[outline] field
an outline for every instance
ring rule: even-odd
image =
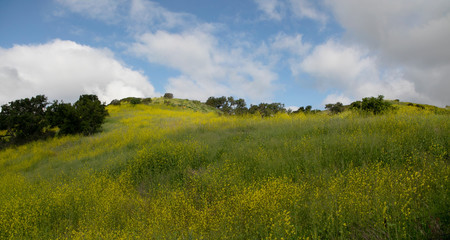
[[[271,118],[222,116],[208,108],[196,109],[194,104],[186,106],[156,102],[150,105],[134,105],[108,106],[109,115],[101,133],[86,137],[81,135],[56,137],[0,151],[0,239],[262,239],[417,239],[450,237],[450,114],[403,105],[396,112],[378,116],[356,114],[348,111],[338,115],[318,114],[277,115]]]

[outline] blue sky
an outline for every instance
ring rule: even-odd
[[[383,95],[387,98],[433,104],[441,106],[450,105],[450,49],[447,44],[450,37],[450,0],[397,0],[232,0],[222,1],[200,0],[173,0],[161,1],[139,0],[42,0],[38,1],[20,0],[0,0],[0,104],[17,99],[45,93],[51,100],[75,101],[83,93],[95,93],[105,102],[130,96],[155,97],[171,91],[175,97],[194,99],[205,101],[209,96],[232,96],[245,99],[249,105],[264,102],[282,102],[288,107],[311,106],[321,109],[328,103],[342,102],[347,104],[363,97]]]

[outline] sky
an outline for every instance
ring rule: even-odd
[[[50,100],[76,101],[81,94],[95,94],[104,102],[127,97],[158,97],[167,92],[173,93],[174,97],[205,101],[210,96],[231,96],[245,99],[248,104],[279,102],[293,109],[308,105],[321,110],[325,104],[340,102],[347,104],[365,97],[383,95],[387,98],[443,106],[450,105],[450,0],[193,0],[35,0],[0,0],[0,104],[44,93]]]

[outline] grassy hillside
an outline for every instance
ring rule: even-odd
[[[108,106],[110,115],[103,127],[104,132],[91,136],[69,136],[40,141],[0,151],[0,239],[148,239],[152,238],[259,239],[297,239],[301,238],[326,239],[444,238],[450,235],[450,165],[449,152],[450,114],[436,114],[435,110],[403,105],[394,113],[378,116],[359,115],[348,112],[332,116],[326,114],[304,115],[278,115],[271,118],[221,116],[214,110],[194,101],[154,99],[152,104]]]

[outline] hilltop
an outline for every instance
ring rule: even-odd
[[[87,136],[80,134],[54,137],[0,150],[0,238],[5,239],[123,239],[146,238],[266,239],[331,238],[349,239],[372,238],[447,238],[450,233],[450,156],[450,121],[447,110],[430,106],[418,107],[407,103],[393,102],[398,110],[378,115],[361,114],[349,111],[333,115],[326,111],[314,114],[299,113],[295,114],[279,113],[269,117],[252,114],[233,116],[218,113],[217,109],[197,101],[158,98],[144,99],[131,103],[132,97],[106,107],[109,113],[101,132]]]

